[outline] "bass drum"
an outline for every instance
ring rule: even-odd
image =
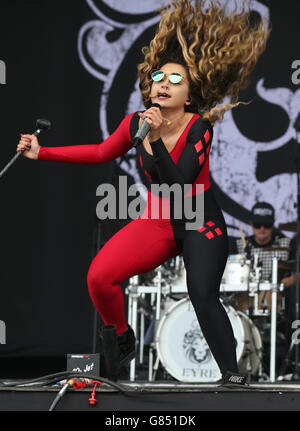
[[[166,311],[158,325],[155,337],[155,342],[157,354],[163,366],[170,375],[176,379],[183,382],[215,382],[221,378],[221,373],[204,338],[201,330],[192,304],[189,298],[187,297],[176,302]],[[249,372],[253,375],[257,374],[262,357],[262,342],[260,334],[257,328],[249,318],[243,312],[237,311],[232,307],[223,305],[231,322],[236,342],[236,351],[239,369],[241,373]]]

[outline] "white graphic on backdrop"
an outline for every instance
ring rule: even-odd
[[[230,198],[249,210],[256,201],[266,201],[273,204],[276,214],[276,224],[284,223],[288,220],[293,220],[296,216],[294,205],[296,193],[296,184],[295,175],[284,173],[272,177],[262,182],[258,182],[256,177],[257,161],[258,152],[265,152],[277,149],[296,137],[296,133],[293,125],[299,112],[300,98],[300,91],[294,93],[290,90],[285,88],[267,89],[263,87],[263,78],[257,82],[256,89],[258,94],[262,99],[279,106],[285,110],[290,120],[289,126],[283,135],[269,143],[264,142],[252,141],[240,132],[232,117],[232,110],[226,113],[223,121],[214,128],[214,143],[211,150],[210,167],[214,180]],[[241,222],[228,214],[225,214],[227,223],[238,228]],[[246,231],[246,224],[243,229]]]
[[[222,191],[234,201],[249,211],[257,200],[264,200],[270,202],[275,207],[277,224],[293,220],[297,216],[293,204],[296,194],[296,182],[295,175],[289,174],[276,175],[262,182],[258,181],[256,177],[257,159],[258,151],[269,151],[280,147],[296,136],[292,124],[298,113],[297,108],[299,104],[299,91],[294,94],[291,90],[283,88],[266,89],[263,84],[264,80],[260,79],[256,85],[257,95],[269,103],[282,106],[290,119],[290,125],[283,136],[271,142],[258,142],[251,140],[240,132],[234,121],[231,110],[226,113],[223,121],[216,123],[214,127],[214,142],[211,150],[210,165],[211,174],[215,182]],[[159,9],[162,2],[158,0],[145,1],[133,0],[125,2],[121,0],[86,0],[88,5],[96,15],[98,19],[87,22],[80,30],[78,40],[78,50],[81,62],[88,72],[103,83],[103,91],[100,97],[99,118],[103,139],[109,136],[107,113],[107,103],[113,82],[123,62],[128,51],[139,37],[148,29],[159,22],[159,14],[150,17],[146,15]],[[122,170],[132,176],[136,184],[142,183],[137,166],[137,161],[135,156],[136,150],[132,149],[127,154],[127,158],[123,157],[117,160]],[[128,100],[124,116],[130,113],[144,108],[137,80]],[[246,234],[250,234],[251,230],[248,224],[244,223],[223,211],[227,224],[231,226],[228,230],[229,235],[239,236],[238,226],[241,226]],[[259,13],[261,17],[269,19],[269,9],[257,1],[249,1],[249,8]],[[111,31],[120,30],[120,34],[116,39],[111,41],[107,36]],[[224,1],[228,11],[233,9],[235,4],[234,0]],[[140,191],[142,198],[146,199],[146,189],[141,186]],[[136,16],[137,20],[131,19]],[[125,75],[122,79],[127,80]],[[225,99],[224,103],[230,102]]]

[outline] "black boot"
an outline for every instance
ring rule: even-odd
[[[136,340],[134,332],[130,325],[128,324],[127,330],[120,334],[117,337],[119,347],[120,357],[119,356],[120,367],[125,365],[129,363],[130,361],[136,357],[136,353],[135,344]]]
[[[105,373],[107,378],[116,381],[118,378],[120,369],[119,356],[120,358],[119,346],[117,337],[116,328],[114,325],[103,325],[100,332],[100,338],[102,342],[102,346],[103,350],[105,367]]]
[[[118,335],[116,333],[116,327],[113,325],[103,325],[100,333],[100,337],[102,341],[106,374],[106,377],[114,381],[117,381],[119,377],[121,367],[129,363],[136,356],[135,345],[135,341],[136,341],[134,333],[129,324],[128,327],[124,332]]]

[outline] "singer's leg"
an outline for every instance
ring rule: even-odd
[[[234,334],[232,328],[229,318],[224,308],[219,299],[219,289],[228,254],[228,242],[225,221],[221,218],[208,220],[199,231],[195,230],[186,231],[183,246],[183,257],[187,274],[187,282],[188,292],[204,336],[217,363],[223,375],[225,375],[227,371],[238,372]]]
[[[160,223],[154,220],[138,218],[130,222],[113,236],[100,250],[92,262],[87,277],[89,291],[91,298],[105,325],[111,324],[116,326],[118,334],[126,330],[127,326],[124,307],[124,297],[120,283],[135,275],[144,273],[154,269],[170,258],[174,257],[180,253],[175,243],[172,229],[165,227]]]

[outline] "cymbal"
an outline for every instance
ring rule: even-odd
[[[290,270],[295,270],[296,268],[296,260],[290,260],[288,261],[278,261],[278,268]]]
[[[288,247],[285,247],[274,245],[268,248],[263,249],[262,251],[291,251],[292,249]]]
[[[279,229],[285,230],[288,231],[297,232],[297,221],[292,221],[294,222],[290,222],[285,224],[281,224],[279,225]]]

